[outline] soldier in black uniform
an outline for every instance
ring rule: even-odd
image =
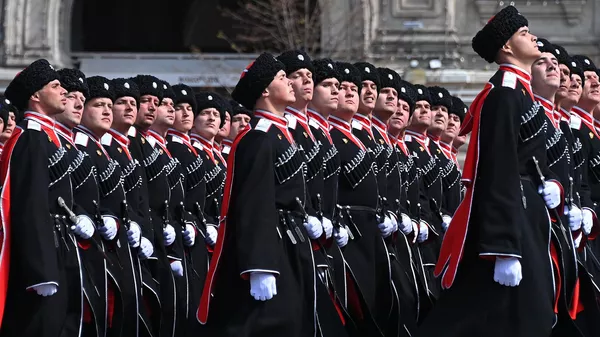
[[[466,197],[457,210],[445,235],[435,274],[443,274],[442,285],[446,289],[421,327],[418,336],[507,336],[550,336],[555,320],[554,306],[555,290],[551,260],[550,223],[547,210],[556,208],[561,202],[561,185],[550,177],[554,176],[545,164],[544,112],[534,101],[530,85],[530,76],[527,70],[540,56],[535,37],[529,32],[527,19],[512,6],[508,6],[493,17],[473,39],[473,48],[485,61],[501,64],[499,69],[475,100],[462,132],[472,130],[464,171],[467,188]]]
[[[6,98],[0,96],[0,108],[2,112],[2,116],[1,116],[3,123],[3,131],[0,135],[0,155],[2,152],[3,147],[6,142],[11,136],[15,128],[16,124],[15,122],[16,114],[18,114],[18,109]]]
[[[335,65],[341,80],[338,109],[329,118],[332,140],[339,152],[341,163],[341,172],[338,187],[338,202],[343,209],[345,222],[349,225],[354,240],[349,241],[343,251],[346,260],[356,278],[358,290],[364,297],[366,304],[363,317],[356,317],[356,304],[349,308],[358,325],[368,327],[366,320],[372,315],[375,322],[375,331],[366,331],[362,333],[382,334],[389,322],[389,314],[393,306],[393,300],[388,252],[383,238],[392,234],[393,226],[388,217],[378,209],[380,203],[375,172],[375,161],[368,148],[352,131],[351,121],[359,106],[359,89],[362,83],[359,70],[351,64],[339,62]]]
[[[175,242],[176,234],[174,228],[170,223],[169,205],[170,189],[166,170],[163,164],[159,159],[161,148],[150,143],[148,131],[150,127],[157,117],[157,108],[162,99],[163,92],[162,83],[155,77],[148,75],[139,75],[132,79],[138,86],[140,93],[140,102],[135,124],[129,131],[128,136],[130,141],[129,148],[131,155],[141,163],[143,170],[141,194],[148,195],[149,216],[151,221],[147,236],[154,246],[154,259],[149,259],[150,270],[159,285],[161,305],[160,314],[160,335],[170,336],[174,333],[176,325],[176,310],[177,302],[174,276],[174,272],[182,270],[181,256],[175,256],[173,250],[168,248]]]
[[[231,113],[231,120],[230,131],[228,137],[222,141],[222,150],[221,152],[224,158],[227,160],[233,142],[237,136],[250,122],[252,116],[252,112],[244,107],[239,103],[231,99],[229,102],[232,108]]]
[[[103,239],[110,241],[115,237],[117,230],[116,222],[104,226],[103,221],[98,221],[97,214],[100,200],[98,186],[97,171],[91,158],[84,152],[78,150],[74,140],[73,128],[80,124],[86,97],[90,97],[85,75],[76,69],[62,69],[58,71],[62,87],[68,91],[66,108],[64,112],[56,116],[55,130],[64,145],[70,160],[73,195],[75,202],[73,210],[75,214],[82,214],[91,219],[97,220],[95,224],[98,228],[93,239],[100,244],[94,246],[90,240],[78,239],[78,248],[80,253],[82,269],[83,289],[85,300],[84,305],[83,336],[105,336],[107,329],[107,312],[114,312],[114,304],[107,308],[107,287],[111,288],[112,295],[109,303],[114,303],[114,282],[107,283],[107,262],[104,256],[105,244],[99,242]]]
[[[204,179],[206,186],[206,192],[204,196],[204,200],[200,201],[200,205],[203,205],[203,212],[207,225],[207,244],[214,245],[217,238],[217,232],[216,228],[220,225],[220,212],[222,201],[226,176],[225,165],[216,155],[216,151],[214,142],[214,138],[222,126],[224,122],[226,107],[222,104],[225,100],[216,93],[212,92],[202,92],[195,95],[196,102],[197,106],[194,115],[193,126],[190,132],[192,145],[197,149],[198,155],[202,157],[204,169]]]
[[[61,86],[58,75],[47,60],[41,59],[32,63],[15,77],[6,89],[6,97],[19,109],[25,112],[24,119],[6,144],[2,155],[0,175],[3,181],[2,194],[2,251],[0,263],[0,305],[2,316],[1,336],[80,336],[83,311],[83,288],[78,252],[74,235],[86,240],[94,234],[94,227],[89,217],[71,215],[66,209],[72,209],[73,204],[68,155],[54,129],[54,117],[65,110],[67,91]]]
[[[443,187],[444,191],[442,205],[449,215],[453,215],[462,199],[462,192],[461,173],[457,159],[453,152],[453,144],[461,128],[461,124],[465,117],[468,108],[460,98],[456,96],[452,96],[452,100],[451,107],[448,112],[448,124],[446,128],[442,133],[438,144],[445,158],[452,162],[445,165],[442,174]]]
[[[316,319],[315,268],[312,257],[312,249],[308,237],[311,231],[311,237],[320,236],[321,223],[315,217],[305,217],[303,207],[308,202],[303,173],[306,165],[294,141],[283,114],[286,107],[295,100],[290,81],[286,77],[283,64],[268,53],[259,56],[243,73],[232,95],[234,99],[255,112],[252,127],[238,136],[230,154],[230,161],[234,166],[229,166],[222,214],[228,216],[219,228],[220,235],[211,264],[198,315],[200,321],[207,324],[214,336],[314,336],[316,332]]]

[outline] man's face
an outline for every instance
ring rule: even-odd
[[[377,97],[377,87],[374,82],[369,80],[364,80],[366,81],[362,81],[362,85],[360,93],[360,111],[371,111],[375,108]]]
[[[452,146],[457,149],[459,148],[465,144],[467,140],[467,135],[461,135],[463,136],[458,136],[455,138],[454,139]]]
[[[290,105],[296,101],[294,89],[292,86],[292,81],[286,77],[286,73],[282,70],[276,74],[274,79],[265,90],[263,93],[263,98],[266,94],[270,100],[276,104],[285,105]]]
[[[166,128],[172,127],[175,120],[175,112],[173,100],[170,98],[165,97],[161,102],[156,111],[156,121],[153,123],[159,126],[168,127]]]
[[[192,106],[188,103],[180,103],[175,106],[175,119],[173,125],[174,129],[181,132],[186,133],[192,128],[194,119],[193,114]]]
[[[113,120],[112,109],[113,101],[108,98],[97,97],[85,103],[81,124],[91,130],[96,136],[100,136],[110,129]]]
[[[15,113],[13,112],[9,112],[9,114],[5,129],[4,130],[0,136],[0,142],[4,143],[4,142],[10,138],[14,130],[16,125],[15,120]]]
[[[456,138],[460,130],[461,124],[460,118],[456,115],[454,114],[450,114],[448,118],[448,124],[444,132],[444,138],[452,140]]]
[[[65,110],[67,102],[66,96],[67,92],[61,85],[59,80],[53,80],[45,85],[44,87],[37,92],[33,94],[39,101],[43,109],[50,115],[56,115],[61,113]]]
[[[313,97],[313,83],[312,72],[307,69],[303,68],[296,71],[289,75],[288,78],[290,79],[295,95],[296,101],[310,102]]]
[[[231,140],[235,140],[235,139],[240,132],[250,123],[251,117],[245,114],[238,114],[234,116],[233,116],[231,120],[231,125],[229,135],[227,138]]]
[[[375,109],[378,113],[382,113],[388,118],[397,111],[398,103],[398,94],[396,89],[388,87],[381,89],[375,105]]]
[[[558,89],[556,93],[556,101],[560,102],[561,101],[566,98],[568,98],[570,85],[571,87],[570,71],[569,67],[563,64],[559,64],[560,80],[560,84]]]
[[[560,77],[558,61],[554,55],[550,53],[545,52],[532,64],[532,85],[533,91],[542,95],[550,92],[554,92],[560,87]]]
[[[401,98],[398,102],[397,107],[395,112],[388,121],[388,126],[391,132],[397,132],[402,130],[406,128],[407,124],[410,114],[410,105]]]
[[[212,139],[218,134],[220,127],[221,120],[220,116],[220,112],[215,108],[208,108],[200,111],[194,120],[194,131],[201,136],[208,139]]]
[[[537,37],[529,32],[528,27],[522,27],[514,34],[513,34],[503,48],[511,53],[516,58],[519,60],[529,62],[533,62],[540,57],[541,53],[538,48],[537,42]]]
[[[225,122],[223,125],[220,129],[217,136],[220,140],[224,139],[228,137],[230,133],[231,121],[230,114],[227,110],[225,116]]]
[[[433,131],[443,132],[447,128],[448,122],[448,108],[445,106],[439,105],[433,107],[431,111],[433,117],[433,121],[429,129]]]
[[[598,75],[593,71],[584,71],[585,81],[581,100],[585,100],[593,103],[594,106],[600,103],[600,85]]]
[[[113,123],[116,125],[122,125],[128,127],[132,126],[135,122],[138,114],[137,103],[134,97],[125,96],[117,99],[115,101],[112,108],[113,116]]]
[[[73,128],[81,123],[85,102],[86,100],[84,95],[81,92],[78,91],[74,92],[70,92],[66,95],[67,103],[64,112],[61,114],[56,116],[57,121],[63,124],[69,128]]]
[[[581,78],[580,75],[576,74],[572,74],[569,88],[568,93],[568,100],[572,103],[570,104],[576,105],[579,101],[582,95],[583,90],[582,83],[583,83]]]
[[[359,101],[359,97],[358,88],[355,83],[349,82],[342,82],[340,88],[338,96],[338,111],[355,114],[358,108]]]
[[[322,81],[314,87],[313,101],[311,101],[312,106],[319,112],[323,114],[327,115],[334,111],[338,109],[339,95],[339,89],[340,85],[339,81],[335,78],[329,78]]]
[[[422,100],[423,101],[417,101],[415,105],[415,110],[411,118],[410,124],[415,126],[419,126],[428,128],[432,123],[432,113],[430,103],[426,101]]]
[[[157,117],[157,109],[159,105],[159,101],[158,97],[151,95],[144,95],[140,97],[140,104],[138,113],[136,117],[136,124],[143,128],[149,128],[153,124]]]

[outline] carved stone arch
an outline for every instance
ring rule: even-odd
[[[23,67],[40,58],[46,58],[52,64],[59,67],[69,67],[72,62],[70,57],[71,47],[71,17],[74,0],[5,0],[3,10],[3,65],[9,67]]]

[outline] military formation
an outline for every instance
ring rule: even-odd
[[[530,32],[527,19],[510,5],[493,17],[471,41],[475,52],[499,68],[470,106],[444,88],[410,83],[390,68],[379,68],[367,62],[347,63],[324,58],[315,60],[302,50],[290,50],[276,56],[264,52],[243,71],[230,99],[214,92],[198,92],[183,84],[168,83],[151,75],[111,79],[86,75],[76,69],[57,69],[41,58],[15,76],[0,103],[1,141],[0,336],[39,337],[184,337],[258,337],[551,336],[600,336],[600,292],[596,281],[600,276],[600,246],[594,240],[600,229],[596,213],[600,195],[600,121],[600,71],[587,56],[576,55]],[[460,163],[456,154],[469,137],[466,160]]]

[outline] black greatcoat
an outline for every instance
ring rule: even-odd
[[[534,103],[529,83],[530,75],[513,66],[503,64],[471,106],[475,117],[464,124],[473,128],[464,170],[468,188],[465,198],[459,207],[445,236],[436,271],[442,274],[442,285],[448,289],[442,293],[435,306],[421,326],[418,336],[550,336],[555,319],[554,306],[555,292],[551,253],[551,225],[544,201],[537,192],[540,180],[532,158],[536,157],[543,173],[549,179],[553,176],[545,164],[545,115],[539,104]],[[517,287],[503,286],[494,281],[494,265],[496,256],[507,256],[519,258],[522,268],[522,280]]]
[[[138,224],[142,231],[142,236],[147,238],[148,233],[153,233],[153,231],[148,231],[150,220],[147,197],[141,193],[143,171],[138,160],[133,158],[129,150],[129,138],[112,129],[102,137],[101,142],[109,157],[117,161],[121,169],[124,189],[129,211],[127,215],[129,219],[122,219],[125,221],[129,220]],[[147,260],[141,260],[133,254],[138,254],[139,248],[131,249],[133,263],[136,268],[136,275],[138,282],[138,288],[142,287],[138,302],[138,311],[141,322],[140,333],[146,332],[152,335],[157,331],[160,324],[159,320],[151,320],[151,313],[160,313],[160,297],[157,283],[152,277]]]
[[[105,336],[107,328],[107,267],[105,258],[96,245],[91,244],[91,240],[86,240],[76,237],[80,254],[82,271],[82,278],[84,287],[83,291],[85,296],[84,311],[90,314],[84,314],[83,323],[83,336]],[[73,198],[75,202],[73,211],[78,215],[85,215],[94,221],[95,209],[94,201],[99,204],[99,191],[96,177],[97,171],[88,154],[78,150],[74,142],[74,136],[71,130],[57,122],[55,126],[55,130],[66,150],[69,157],[71,169],[71,180],[73,192]],[[105,249],[100,233],[96,231],[93,238]]]
[[[341,171],[338,189],[338,202],[344,209],[345,219],[355,239],[348,242],[347,246],[343,250],[344,256],[358,282],[358,286],[377,325],[383,331],[389,323],[391,312],[393,308],[393,298],[388,251],[378,227],[378,191],[373,158],[367,148],[352,132],[350,124],[332,115],[329,120],[332,127],[330,133],[334,143],[339,152],[341,161]]]
[[[68,156],[54,129],[54,119],[32,112],[26,112],[25,117],[5,146],[2,158],[2,219],[3,227],[2,276],[9,284],[3,283],[1,298],[5,298],[3,323],[0,336],[11,336],[34,337],[79,336],[81,332],[83,303],[83,289],[78,250],[70,230],[71,222],[57,201],[59,197],[63,198],[67,206],[72,208],[73,204]],[[58,293],[44,298],[29,288],[42,284],[54,284],[58,286]]]
[[[198,155],[202,157],[205,175],[204,180],[206,188],[205,198],[200,204],[204,206],[203,211],[207,224],[214,226],[218,226],[220,221],[220,211],[223,195],[223,189],[225,182],[226,172],[224,166],[216,156],[213,150],[213,143],[193,133],[191,136],[192,145],[196,148]]]
[[[324,159],[325,155],[322,151],[323,147],[322,143],[313,132],[308,123],[308,116],[297,110],[288,106],[285,113],[285,117],[288,122],[288,127],[306,163],[307,168],[305,177],[307,192],[311,203],[317,213],[317,218],[322,221],[324,215],[323,211],[324,177]],[[336,279],[334,266],[343,266],[343,258],[339,248],[331,237],[328,241],[324,232],[320,239],[326,251],[321,251],[317,245],[313,244],[315,263],[321,275],[325,270],[328,274],[327,278],[320,277],[321,282],[317,282],[317,310],[319,322],[319,329],[322,336],[338,336],[345,331],[330,294],[337,294],[338,290],[330,286],[329,280]],[[344,274],[345,268],[341,267],[339,272]],[[339,290],[345,292],[345,287]]]
[[[247,129],[237,137],[229,157],[227,180],[222,214],[228,216],[219,229],[219,237],[211,263],[198,314],[199,321],[207,324],[210,331],[207,335],[218,337],[278,337],[282,336],[299,337],[316,336],[316,314],[315,273],[311,246],[296,198],[306,203],[305,183],[303,173],[306,165],[287,128],[285,119],[269,112],[257,110],[251,123],[252,129]],[[258,301],[249,295],[249,278],[252,271],[270,272],[276,275],[277,295],[267,301]]]
[[[205,174],[203,161],[203,156],[199,156],[197,150],[192,146],[189,135],[170,129],[166,137],[168,152],[179,161],[184,172],[184,181],[185,195],[184,204],[187,215],[192,218],[196,232],[195,244],[191,247],[185,247],[185,252],[189,290],[189,306],[186,331],[189,336],[201,332],[202,327],[198,322],[195,315],[197,310],[208,268],[210,255],[209,248],[204,240],[206,233],[203,211],[206,187],[204,179]]]
[[[161,305],[161,312],[152,314],[161,316],[159,336],[172,336],[175,329],[176,319],[176,293],[174,276],[171,270],[169,256],[173,251],[167,252],[167,248],[164,243],[163,230],[164,218],[167,210],[165,204],[169,203],[170,190],[165,168],[160,160],[160,148],[152,146],[148,141],[148,137],[134,127],[129,130],[130,148],[132,157],[138,160],[143,168],[142,185],[142,195],[148,195],[149,214],[151,221],[149,230],[145,230],[144,236],[150,240],[155,248],[153,258],[148,261],[152,275],[159,285]],[[152,233],[154,236],[146,236]]]
[[[113,217],[118,226],[117,234],[113,240],[106,242],[107,252],[111,259],[112,265],[108,266],[107,272],[115,287],[115,299],[114,314],[112,318],[112,324],[109,328],[109,335],[133,335],[138,334],[138,311],[140,294],[138,268],[133,259],[137,259],[137,255],[131,251],[127,237],[128,225],[123,224],[123,202],[126,198],[122,183],[122,177],[121,168],[117,161],[109,157],[99,139],[88,129],[83,126],[78,126],[74,129],[75,135],[75,143],[80,151],[85,152],[91,160],[97,171],[97,181],[100,200],[99,205],[103,208],[97,210],[95,214],[101,213],[106,216]]]

